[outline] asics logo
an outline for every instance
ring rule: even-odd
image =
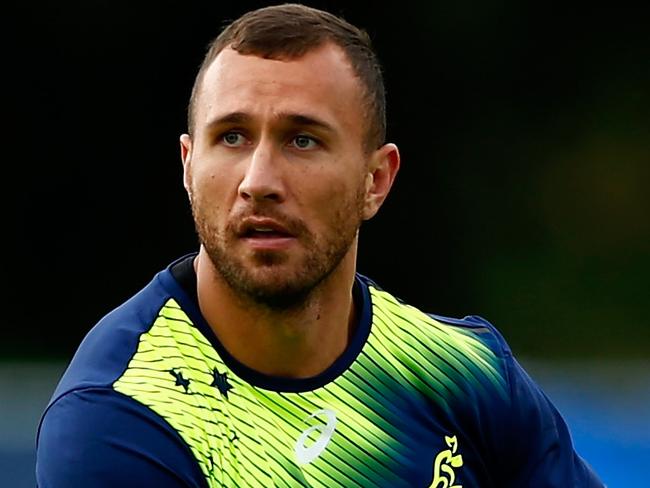
[[[332,410],[326,409],[322,409],[315,412],[305,419],[305,423],[310,419],[321,415],[327,418],[326,424],[320,424],[310,427],[301,433],[295,445],[295,455],[299,464],[308,464],[318,457],[325,449],[335,431],[336,423],[336,415]],[[305,444],[313,431],[319,431],[320,435],[308,448]]]

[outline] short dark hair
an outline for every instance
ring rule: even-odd
[[[368,34],[363,30],[328,12],[298,4],[288,4],[261,8],[247,13],[231,23],[209,44],[207,52],[195,80],[188,107],[188,130],[191,136],[194,129],[194,112],[199,90],[206,71],[220,52],[228,46],[242,55],[251,54],[270,59],[298,58],[310,51],[328,42],[332,42],[343,50],[355,74],[360,81],[363,88],[364,106],[367,123],[364,145],[366,150],[374,150],[384,143],[386,131],[386,110],[385,91],[381,67]]]

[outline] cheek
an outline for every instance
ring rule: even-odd
[[[195,171],[191,178],[192,184],[192,189],[196,194],[201,196],[204,201],[211,202],[223,206],[225,201],[233,191],[233,185],[228,182],[227,175],[221,174],[213,168]],[[234,187],[236,189],[236,184]]]
[[[316,226],[333,227],[339,227],[345,223],[354,221],[359,216],[360,206],[363,202],[363,186],[355,180],[342,180],[338,178],[331,179],[322,178],[314,180],[319,182],[318,186],[302,187],[301,192],[303,207],[312,218],[308,219],[306,223]]]
[[[322,210],[337,204],[348,191],[346,183],[339,177],[322,172],[318,172],[314,174],[303,175],[292,183],[291,186],[294,190],[294,194],[296,198],[301,204],[309,209],[315,209]]]
[[[196,174],[192,182],[190,196],[193,205],[202,218],[214,224],[221,222],[219,225],[223,225],[224,215],[224,209],[228,209],[228,203],[225,198],[225,192],[222,186],[222,182],[215,174],[201,175]]]

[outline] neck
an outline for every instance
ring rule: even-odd
[[[201,312],[219,340],[229,353],[241,363],[263,374],[291,378],[308,378],[323,372],[345,351],[356,319],[352,292],[356,262],[356,245],[352,245],[348,253],[334,271],[318,285],[300,305],[287,310],[277,310],[262,306],[240,296],[223,280],[203,248],[195,260],[195,267],[197,275],[197,288]]]

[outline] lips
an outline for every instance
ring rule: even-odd
[[[287,238],[294,237],[294,234],[284,225],[273,219],[250,217],[244,220],[241,224],[238,233],[240,237],[247,238],[258,238],[262,239],[269,238]]]
[[[253,217],[248,217],[243,220],[238,228],[238,236],[245,245],[254,252],[272,253],[285,252],[297,242],[296,236],[297,232],[289,230],[295,228],[271,218]]]

